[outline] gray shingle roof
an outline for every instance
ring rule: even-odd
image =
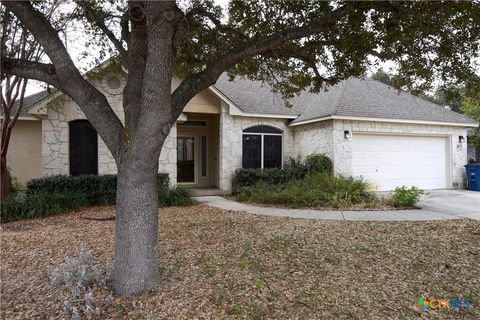
[[[48,96],[49,94],[46,89],[42,91],[38,92],[28,96],[24,97],[24,105],[20,112],[20,116],[27,117],[33,116],[29,114],[28,115],[28,111],[31,106],[42,99]],[[14,115],[17,109],[19,104],[19,100],[16,100],[14,104],[11,113],[12,117]],[[0,108],[0,115],[3,115],[3,108]]]
[[[378,81],[367,79],[350,78],[330,88],[328,92],[324,92],[317,95],[317,105],[313,105],[306,107],[304,113],[293,122],[299,122],[329,115],[377,118],[430,121],[472,124],[476,124],[476,122],[460,114],[416,96],[398,90]]]
[[[383,83],[369,79],[350,78],[317,94],[305,91],[291,101],[292,109],[286,108],[281,98],[272,93],[269,87],[260,82],[241,79],[230,81],[224,73],[219,79],[215,86],[217,88],[244,111],[249,113],[290,115],[301,114],[292,122],[294,123],[333,115],[344,116],[408,120],[416,120],[457,123],[476,124],[476,122],[458,113],[449,110],[441,106],[405,92],[401,92]]]
[[[289,115],[298,116],[301,112],[298,107],[290,108],[286,107],[281,97],[277,94],[273,93],[268,85],[264,85],[259,81],[254,81],[237,78],[232,81],[228,81],[228,77],[224,72],[220,77],[214,86],[219,90],[240,108],[244,112],[249,113],[266,114]],[[306,99],[308,97],[304,96],[300,98]]]

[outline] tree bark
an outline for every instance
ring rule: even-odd
[[[8,175],[7,166],[6,155],[5,158],[2,154],[0,161],[0,186],[1,192],[0,199],[4,199],[9,193]]]
[[[117,192],[115,255],[113,282],[116,293],[127,296],[134,295],[151,289],[159,283],[158,254],[158,206],[157,183],[158,160],[154,168],[148,168],[151,164],[146,162],[142,155],[131,156],[124,160],[118,171]]]
[[[145,20],[135,22],[134,31],[143,37],[141,33],[146,31],[146,39],[142,41],[131,41],[131,51],[139,55],[130,58],[130,67],[134,66],[138,68],[129,68],[129,77],[138,81],[128,81],[125,90],[127,98],[125,106],[127,117],[125,130],[128,137],[124,139],[123,154],[117,159],[118,169],[116,229],[114,276],[113,282],[115,291],[119,294],[127,296],[141,293],[153,288],[160,280],[158,265],[158,205],[157,178],[160,152],[171,127],[171,86],[175,53],[173,40],[178,23],[181,17],[176,10],[175,2],[148,2],[144,4]],[[146,59],[142,60],[144,54]]]

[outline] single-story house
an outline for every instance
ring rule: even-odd
[[[287,108],[283,100],[260,82],[241,79],[231,81],[223,74],[216,84],[194,97],[187,105],[172,129],[163,147],[160,158],[160,170],[168,172],[172,183],[195,187],[208,187],[230,191],[232,176],[237,168],[262,168],[281,167],[289,158],[302,159],[311,154],[324,153],[332,159],[335,173],[365,177],[375,190],[389,190],[402,185],[431,189],[460,188],[464,187],[464,166],[467,162],[467,129],[478,126],[476,122],[462,115],[374,80],[351,78],[317,94],[305,91],[290,102],[293,107]],[[74,102],[59,92],[48,94],[41,92],[30,97],[13,135],[9,163],[14,175],[24,182],[35,177],[62,174],[103,174],[116,173],[115,161],[101,139]],[[120,72],[104,72],[100,79],[91,80],[106,96],[121,121],[125,120],[122,108],[122,91],[127,77]],[[179,84],[175,79],[172,88]]]

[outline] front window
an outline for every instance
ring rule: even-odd
[[[278,168],[282,166],[282,131],[268,126],[255,126],[246,129],[243,131],[242,156],[242,164],[243,168]]]

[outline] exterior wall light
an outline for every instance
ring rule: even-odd
[[[465,137],[463,136],[459,136],[459,143],[465,143]]]
[[[352,133],[350,131],[346,130],[344,132],[344,138],[348,140],[351,140],[352,138]]]

